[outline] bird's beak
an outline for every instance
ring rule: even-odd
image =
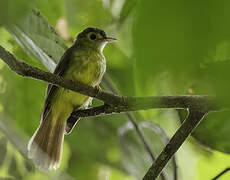
[[[117,42],[117,39],[109,37],[107,37],[103,40],[108,43],[112,43]]]

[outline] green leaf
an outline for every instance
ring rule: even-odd
[[[24,48],[26,52],[28,52],[34,56],[41,61],[44,66],[51,71],[53,71],[55,67],[55,63],[53,62],[57,62],[61,59],[60,58],[64,53],[67,47],[64,42],[56,33],[54,29],[48,22],[41,14],[38,10],[33,10],[25,19],[14,25],[7,26],[8,31],[13,35],[16,40],[20,45],[20,46]]]
[[[58,19],[61,17],[65,16],[65,5],[63,0],[58,0],[52,1],[52,3],[46,1],[48,0],[34,0],[36,8],[38,8],[45,16],[48,20],[51,25],[55,27],[56,24]]]

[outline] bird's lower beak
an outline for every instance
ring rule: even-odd
[[[117,41],[117,39],[109,37],[107,37],[103,40],[105,40],[105,42],[109,43],[113,43]]]

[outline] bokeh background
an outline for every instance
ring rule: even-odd
[[[102,84],[103,89],[111,92],[111,84],[119,95],[132,96],[146,96],[188,94],[216,95],[220,103],[224,105],[227,109],[220,112],[212,112],[205,118],[194,133],[183,145],[176,154],[175,158],[179,180],[203,180],[210,179],[226,168],[230,167],[230,114],[228,110],[230,99],[229,95],[230,89],[230,1],[226,0],[193,1],[177,0],[173,1],[167,0],[62,0],[51,1],[41,0],[0,0],[0,45],[12,53],[19,59],[47,71],[52,71],[62,55],[71,44],[77,34],[87,27],[97,27],[106,31],[109,36],[117,38],[119,42],[108,46],[103,50],[107,60],[106,80]],[[44,101],[47,83],[22,77],[12,71],[0,60],[0,179],[21,179],[25,180],[56,179],[99,180],[130,180],[141,179],[148,169],[152,162],[133,126],[125,114],[82,119],[75,128],[71,135],[65,136],[63,156],[60,169],[55,172],[42,172],[36,169],[26,157],[26,144],[38,125]],[[155,155],[159,154],[166,143],[180,125],[183,112],[171,109],[134,112],[131,117],[136,121]],[[166,180],[172,180],[175,173],[175,162],[170,162],[164,172]],[[220,178],[222,180],[230,179],[230,173]],[[94,100],[93,107],[102,103]]]

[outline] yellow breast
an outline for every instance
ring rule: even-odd
[[[106,68],[106,63],[105,59],[103,55],[98,53],[94,53],[80,52],[78,51],[77,53],[73,53],[73,56],[69,65],[69,67],[66,73],[65,74],[64,78],[79,81],[85,84],[87,84],[94,87],[94,86],[99,85],[105,72]],[[72,91],[61,88],[60,90],[61,92],[63,101],[71,103],[74,106],[82,105],[87,106],[87,104],[85,105],[83,104],[91,102],[87,102],[89,98],[89,97]]]

